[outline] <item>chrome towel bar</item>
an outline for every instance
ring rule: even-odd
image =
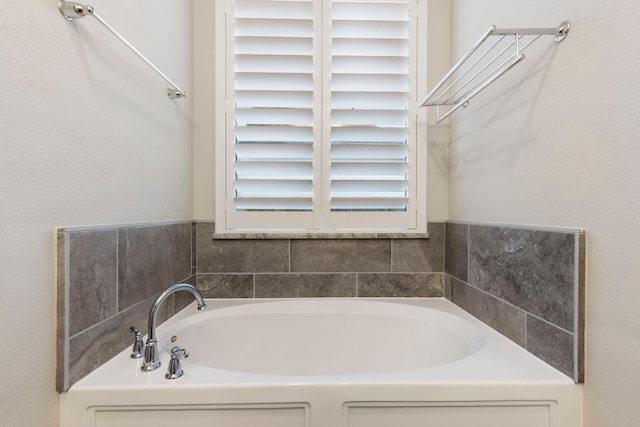
[[[543,35],[553,35],[556,43],[563,41],[566,37],[570,29],[570,21],[564,21],[556,28],[504,29],[498,29],[494,26],[490,27],[428,94],[419,105],[419,107],[432,106],[437,107],[437,122],[439,123],[461,107],[466,106],[470,100],[514,66],[526,57],[521,52]],[[499,36],[495,42],[488,46],[484,52],[473,56],[490,36]],[[512,48],[514,52],[500,63],[500,61]],[[443,105],[449,108],[442,115],[440,109]],[[465,69],[455,76],[465,63],[467,64]],[[506,36],[514,36],[510,43]],[[442,89],[445,84],[452,80],[446,88]]]
[[[92,6],[84,5],[75,2],[64,0],[58,0],[58,7],[61,13],[66,19],[70,21],[84,17],[88,15],[92,16],[96,19],[141,59],[167,82],[173,87],[168,89],[167,94],[170,99],[183,98],[187,94],[181,89],[170,79],[152,63],[138,50],[119,33],[113,27],[97,14]]]

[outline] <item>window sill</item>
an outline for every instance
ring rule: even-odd
[[[347,232],[325,233],[316,233],[312,232],[304,233],[295,233],[289,232],[275,233],[271,232],[267,233],[261,232],[223,233],[217,233],[213,232],[212,236],[214,240],[241,240],[286,239],[345,239],[429,239],[429,233],[392,232],[373,232],[351,233]]]

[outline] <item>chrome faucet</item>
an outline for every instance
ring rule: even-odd
[[[171,349],[171,356],[167,373],[165,374],[165,378],[169,380],[173,380],[181,377],[184,373],[181,367],[180,360],[182,357],[186,358],[190,355],[186,349],[181,349],[176,346]]]
[[[145,371],[151,371],[160,367],[161,363],[159,359],[157,345],[157,339],[155,335],[156,323],[156,317],[158,309],[162,302],[170,295],[178,291],[184,290],[192,293],[197,300],[198,310],[202,310],[207,307],[203,298],[199,291],[194,286],[184,283],[180,283],[167,288],[162,294],[160,294],[150,309],[148,320],[148,334],[144,354],[144,360],[140,370]]]

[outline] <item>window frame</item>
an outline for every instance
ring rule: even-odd
[[[326,226],[328,206],[314,212],[311,226],[308,218],[309,212],[257,212],[234,211],[233,198],[234,184],[233,179],[228,179],[234,168],[233,155],[229,154],[231,136],[228,132],[234,128],[234,115],[229,113],[233,107],[234,78],[233,47],[234,32],[232,6],[233,0],[215,1],[215,110],[214,114],[215,136],[215,212],[216,234],[272,234],[305,233],[325,235],[346,233],[354,235],[387,233],[426,234],[427,222],[427,110],[417,108],[420,94],[426,93],[427,6],[425,1],[413,0],[415,11],[410,18],[410,42],[418,41],[414,58],[411,64],[415,74],[409,76],[410,91],[409,115],[415,122],[412,127],[412,137],[415,141],[410,151],[408,167],[414,177],[409,182],[409,212],[331,212],[331,218],[339,219],[339,227]],[[321,109],[321,103],[327,103],[326,94],[331,91],[324,89],[321,96],[314,97],[314,111],[323,111],[314,115],[314,127],[319,119],[329,121],[330,108]],[[315,61],[314,72],[323,76],[321,84],[326,85],[331,73],[316,69],[329,67],[329,55],[323,55],[322,61]],[[316,7],[315,20],[321,14],[323,20],[330,19],[330,8],[324,0],[313,0],[323,2],[323,7]],[[321,175],[320,169],[316,167],[313,172],[315,183],[324,180],[321,186],[330,186],[330,174]],[[319,134],[322,141],[318,144],[314,143],[314,157],[316,150],[327,150],[326,125]],[[330,168],[330,157],[325,155],[322,159],[322,168]],[[314,189],[314,198],[323,197],[321,187],[316,185]],[[325,24],[321,30],[325,46],[329,26]],[[386,223],[381,224],[381,217],[387,217]],[[321,227],[324,214],[325,228]],[[242,227],[235,226],[240,222]]]

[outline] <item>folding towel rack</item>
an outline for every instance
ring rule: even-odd
[[[173,87],[168,89],[167,94],[170,99],[183,98],[187,94],[181,89],[142,54],[130,43],[110,25],[102,18],[97,14],[92,6],[84,5],[75,2],[64,0],[58,0],[58,7],[62,15],[69,21],[84,17],[88,15],[93,16],[123,43],[166,81]]]
[[[494,26],[490,27],[471,48],[452,68],[421,102],[418,107],[429,106],[435,106],[437,110],[437,123],[441,121],[463,106],[467,106],[470,100],[506,72],[526,57],[521,52],[543,35],[553,35],[556,43],[563,41],[566,37],[570,29],[570,21],[564,21],[557,28],[523,29],[498,29]],[[500,36],[484,52],[473,55],[490,36]],[[453,76],[466,62],[467,66],[459,75]],[[440,107],[450,107],[442,115]],[[501,59],[504,60],[492,69],[493,65]],[[450,79],[452,80],[446,88],[441,89]],[[512,48],[513,53],[504,59]],[[514,36],[510,44],[508,36]]]

